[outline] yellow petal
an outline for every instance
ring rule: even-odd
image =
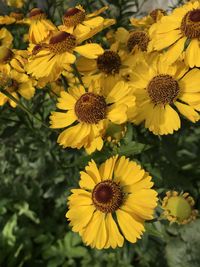
[[[182,78],[181,83],[181,89],[184,93],[185,92],[191,93],[200,92],[200,70],[196,68],[195,68],[190,71]]]
[[[175,104],[181,114],[194,123],[198,121],[200,117],[198,113],[190,106],[187,105],[179,102],[175,102]]]
[[[112,157],[106,160],[105,163],[101,164],[100,168],[99,169],[100,176],[102,177],[102,180],[106,180],[114,178],[113,177],[113,173],[116,161],[118,156],[113,156],[115,157]]]
[[[95,162],[92,160],[91,160],[88,165],[85,169],[88,174],[93,180],[93,182],[94,180],[96,184],[100,182],[101,182],[101,177],[98,169]]]
[[[111,248],[115,249],[117,247],[122,247],[124,242],[124,238],[123,237],[120,233],[116,224],[113,218],[111,213],[108,213],[106,216],[105,221],[106,219],[106,226],[108,234],[108,239],[105,248],[113,247]]]
[[[137,239],[141,237],[143,230],[144,232],[144,228],[143,224],[137,221],[128,213],[120,209],[116,211],[117,219],[121,230],[126,239],[131,242],[134,243],[138,240]]]
[[[58,99],[57,107],[60,109],[65,110],[69,110],[74,109],[75,103],[76,103],[76,99],[73,96],[66,92],[62,92],[61,91],[60,96]]]
[[[120,124],[126,122],[127,120],[127,106],[123,104],[119,105],[116,106],[112,105],[112,106],[108,108],[107,113],[107,118],[112,122],[116,124]]]
[[[80,171],[81,176],[80,177],[79,186],[82,188],[89,189],[87,190],[92,190],[94,188],[95,184],[95,180],[93,180],[93,178],[87,173],[82,171],[81,173]]]
[[[165,52],[165,57],[166,61],[170,63],[174,63],[180,56],[184,49],[185,43],[187,39],[187,37],[184,37],[180,39],[174,44],[170,47],[168,49],[166,53]]]
[[[73,110],[67,112],[66,113],[58,112],[52,112],[50,118],[51,128],[63,128],[68,126],[72,124],[77,118]]]
[[[191,68],[195,67],[193,66],[200,67],[200,43],[198,39],[192,39],[186,50],[185,56],[185,60],[186,64],[188,64],[190,67]]]
[[[100,55],[104,53],[104,51],[102,47],[100,45],[96,44],[84,44],[86,45],[79,46],[74,49],[76,52],[83,56],[87,58],[94,59],[98,57]]]

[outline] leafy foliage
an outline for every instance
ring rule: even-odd
[[[88,156],[82,151],[68,149],[63,151],[56,143],[57,133],[44,127],[39,120],[44,121],[47,125],[49,112],[54,109],[54,100],[47,92],[41,91],[32,102],[22,102],[32,111],[34,118],[18,108],[14,110],[6,106],[0,109],[0,200],[0,267],[57,267],[78,266],[139,267],[161,266],[178,267],[198,267],[200,263],[199,253],[198,249],[200,244],[200,220],[183,227],[170,226],[166,223],[160,221],[146,225],[146,232],[142,240],[135,244],[127,244],[122,248],[97,251],[84,246],[79,236],[71,231],[65,218],[65,213],[67,208],[66,200],[71,188],[78,186],[79,171],[84,168],[91,157],[99,164],[110,156],[118,153],[129,157],[141,163],[144,168],[154,177],[155,188],[159,188],[160,196],[166,190],[175,188],[181,191],[189,191],[195,199],[198,199],[200,191],[200,145],[200,130],[198,122],[195,126],[185,121],[180,130],[172,136],[162,137],[154,136],[141,126],[136,128],[129,125],[125,136],[120,146],[114,146],[107,144],[102,152],[97,152],[92,156]],[[111,5],[111,13],[106,14],[117,18],[119,25],[128,25],[128,18],[139,11],[141,5],[140,1],[111,0],[107,1],[89,1],[84,0],[83,3],[90,11],[107,3]],[[58,18],[65,5],[72,4],[65,1],[52,1],[39,1],[48,12],[50,17]],[[11,30],[17,37],[15,47],[20,48],[20,37],[25,28],[18,30],[14,26]],[[36,6],[36,1],[27,1],[25,13],[33,6]],[[200,202],[197,200],[196,209],[200,209]]]

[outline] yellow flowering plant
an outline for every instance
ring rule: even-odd
[[[200,108],[200,0],[178,1],[174,6],[164,7],[162,2],[127,0],[84,1],[50,0],[46,1],[4,0],[0,6],[0,193],[0,224],[2,228],[0,235],[0,267],[10,267],[47,266],[51,267],[78,266],[143,267],[150,266],[183,267],[198,267],[200,263],[199,254],[195,248],[200,246],[199,194],[200,190],[199,175],[200,132],[199,128]]]

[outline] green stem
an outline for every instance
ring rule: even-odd
[[[84,84],[82,80],[81,75],[77,68],[78,67],[74,64],[73,63],[73,68],[75,72],[75,73],[77,76],[80,83],[80,84],[84,86]]]
[[[3,90],[0,87],[0,92],[2,93],[18,105],[19,109],[20,108],[30,116],[32,117],[41,123],[44,127],[49,129],[48,125],[43,122],[42,120],[37,117],[24,105],[14,97],[7,91]]]

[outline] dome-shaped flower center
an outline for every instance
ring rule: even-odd
[[[75,112],[79,120],[79,121],[91,124],[95,124],[106,117],[106,108],[107,106],[104,97],[99,95],[96,95],[92,93],[85,93],[85,94],[81,96],[78,100],[75,105]]]
[[[65,13],[63,17],[63,24],[68,27],[74,27],[81,23],[85,20],[85,16],[86,16],[85,12],[77,8],[71,8],[69,9],[65,12]]]
[[[112,75],[118,73],[119,73],[120,68],[121,64],[121,59],[119,55],[116,52],[112,51],[105,51],[104,53],[97,58],[97,66],[99,70],[109,75],[109,74]]]
[[[9,48],[2,46],[0,48],[0,63],[4,63],[4,64],[9,62],[12,58],[13,57],[13,53]]]
[[[92,197],[93,203],[97,209],[101,211],[102,212],[107,213],[111,212],[111,213],[118,209],[122,204],[123,202],[123,193],[119,185],[113,181],[111,180],[105,180],[105,181],[98,183],[94,188],[92,193]]]
[[[71,51],[76,45],[76,40],[75,36],[71,34],[66,32],[60,31],[52,37],[51,38],[48,46],[51,51],[57,54],[63,53],[67,51]]]
[[[148,47],[149,41],[150,41],[147,33],[143,31],[136,31],[131,33],[127,43],[127,47],[130,52],[137,46],[138,47],[143,51],[146,51],[147,49],[147,45]]]
[[[167,211],[168,209],[169,214],[175,217],[180,221],[187,220],[190,216],[192,212],[192,208],[189,203],[184,197],[180,196],[176,196],[174,197],[170,197],[165,207]]]
[[[44,19],[46,18],[46,14],[43,12],[45,11],[43,11],[39,8],[33,8],[29,13],[29,17],[31,20],[35,20]]]
[[[159,15],[162,14],[162,15],[166,15],[166,11],[162,9],[156,9],[152,10],[149,14],[156,23],[158,18],[159,20]]]
[[[149,82],[147,89],[149,96],[154,104],[162,104],[164,105],[173,103],[177,98],[180,90],[179,91],[179,86],[177,81],[169,75],[165,75],[164,74],[156,76]]]
[[[200,38],[200,9],[195,9],[193,10],[188,12],[183,18],[181,23],[181,27],[180,28],[183,34],[187,37],[191,39],[194,38]]]

